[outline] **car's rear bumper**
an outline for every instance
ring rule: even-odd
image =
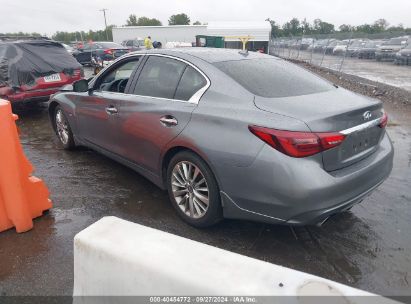
[[[8,100],[13,103],[19,103],[34,102],[39,101],[37,102],[47,101],[52,94],[56,93],[59,89],[60,88],[54,88],[50,89],[46,89],[36,90],[24,91],[16,93],[6,96],[7,100]]]
[[[50,87],[46,87],[38,88],[33,88],[16,91],[14,93],[6,95],[5,99],[9,100],[12,103],[22,103],[41,102],[48,101],[51,95],[59,91],[62,87],[66,85],[71,84],[76,81],[82,79],[79,75],[78,77],[74,77],[67,80],[63,82],[59,82],[57,86]]]
[[[393,148],[389,137],[385,133],[378,150],[366,158],[348,167],[332,172],[326,172],[322,167],[320,154],[310,158],[291,159],[268,146],[264,147],[254,162],[252,166],[232,170],[222,169],[226,172],[219,172],[222,188],[221,194],[224,207],[224,215],[228,218],[236,218],[294,225],[301,225],[314,224],[323,221],[331,215],[346,209],[361,201],[388,177],[392,169],[393,157]]]

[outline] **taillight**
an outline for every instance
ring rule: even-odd
[[[379,127],[384,128],[387,126],[388,120],[388,114],[387,116],[386,112],[384,112],[382,117],[380,121]]]
[[[289,156],[298,158],[310,156],[340,145],[345,140],[345,135],[338,133],[323,133],[303,132],[279,130],[256,126],[249,126],[249,130],[255,135],[275,149]]]
[[[73,72],[73,76],[75,77],[84,76],[84,74],[83,69],[75,69]]]

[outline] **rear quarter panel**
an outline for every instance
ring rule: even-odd
[[[271,128],[295,130],[308,130],[306,124],[301,121],[282,115],[275,114],[260,110],[254,106],[254,95],[249,92],[221,71],[213,66],[202,69],[210,78],[211,86],[201,99],[198,106],[193,112],[190,122],[180,135],[170,143],[169,147],[176,146],[181,146],[189,148],[195,151],[206,160],[215,174],[221,188],[224,188],[224,180],[229,174],[230,168],[239,167],[247,167],[251,165],[265,144],[248,130],[249,125],[258,125]]]

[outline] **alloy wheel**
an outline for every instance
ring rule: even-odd
[[[64,115],[61,109],[58,109],[56,113],[55,121],[56,123],[56,127],[59,138],[64,145],[65,145],[68,143],[69,139],[69,133],[68,124]]]
[[[174,166],[171,178],[171,187],[174,198],[178,206],[182,212],[191,218],[197,219],[203,217],[206,213],[209,207],[209,190],[206,179],[200,169],[192,163],[187,161],[181,161]]]

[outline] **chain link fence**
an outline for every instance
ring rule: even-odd
[[[303,61],[313,65],[341,72],[346,72],[350,73],[353,69],[358,70],[364,69],[367,70],[369,66],[374,66],[378,64],[391,65],[407,65],[411,68],[411,36],[403,32],[396,32],[372,34],[367,34],[351,32],[326,35],[305,35],[298,37],[284,37],[273,39],[270,43],[270,54],[276,56],[286,59]]]

